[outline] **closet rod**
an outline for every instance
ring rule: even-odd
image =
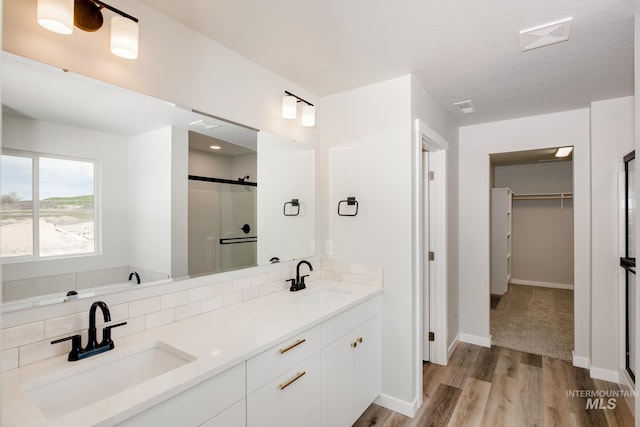
[[[573,193],[559,193],[557,194],[533,194],[513,195],[512,198],[514,200],[550,200],[561,199],[559,200],[568,199],[573,199]]]

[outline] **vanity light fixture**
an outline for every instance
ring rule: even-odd
[[[556,152],[555,157],[566,157],[572,152],[573,148],[574,147],[569,146],[567,147],[562,147],[558,148]]]
[[[104,19],[102,13],[102,9],[108,9],[116,14],[111,20],[111,36],[110,47],[113,54],[126,59],[136,59],[138,55],[138,19],[99,0],[38,0],[37,13],[38,23],[45,28],[56,33],[67,35],[72,33],[74,25],[83,31],[94,32],[102,27]]]
[[[314,105],[292,93],[288,91],[285,91],[285,95],[282,99],[282,117],[286,119],[295,119],[297,116],[297,105],[299,101],[305,104],[302,108],[301,124],[307,127],[311,127],[315,126],[315,116],[316,110]]]

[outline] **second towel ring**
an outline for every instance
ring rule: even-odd
[[[283,211],[283,215],[286,216],[298,216],[300,213],[300,204],[299,199],[292,199],[291,201],[287,202],[284,203]],[[297,210],[293,213],[287,213],[287,205],[289,205],[292,207],[297,207]]]
[[[339,201],[338,206],[337,212],[339,216],[356,216],[358,213],[358,209],[359,205],[358,202],[355,197],[348,197],[346,198],[348,199]],[[355,206],[355,212],[349,214],[347,213],[342,213],[341,211],[341,207],[345,202],[347,206]]]

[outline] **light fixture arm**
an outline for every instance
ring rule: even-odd
[[[314,105],[311,103],[294,94],[290,92],[285,90],[285,94],[295,97],[298,101],[298,102],[302,102],[308,105],[309,106],[313,107]]]
[[[131,20],[137,23],[140,21],[136,18],[122,11],[99,0],[89,0],[98,6],[109,10],[123,17]]]

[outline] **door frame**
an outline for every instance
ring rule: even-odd
[[[419,362],[419,389],[421,394],[422,384],[422,358],[423,340],[429,332],[424,330],[423,313],[425,309],[429,309],[430,329],[435,335],[435,339],[430,347],[430,361],[437,364],[446,365],[448,361],[447,336],[447,310],[448,306],[447,283],[447,175],[447,162],[449,142],[421,120],[415,119],[415,150],[414,213],[415,217],[414,240],[414,275],[415,302],[418,315],[416,329],[417,335],[416,358]],[[429,161],[431,170],[436,174],[430,190],[430,207],[429,217],[431,231],[430,238],[436,258],[430,264],[430,273],[431,277],[429,307],[424,307],[423,285],[424,281],[424,270],[421,264],[422,255],[424,250],[422,239],[423,232],[424,200],[423,200],[425,176],[428,172],[423,170],[422,163],[422,149],[429,151]]]

